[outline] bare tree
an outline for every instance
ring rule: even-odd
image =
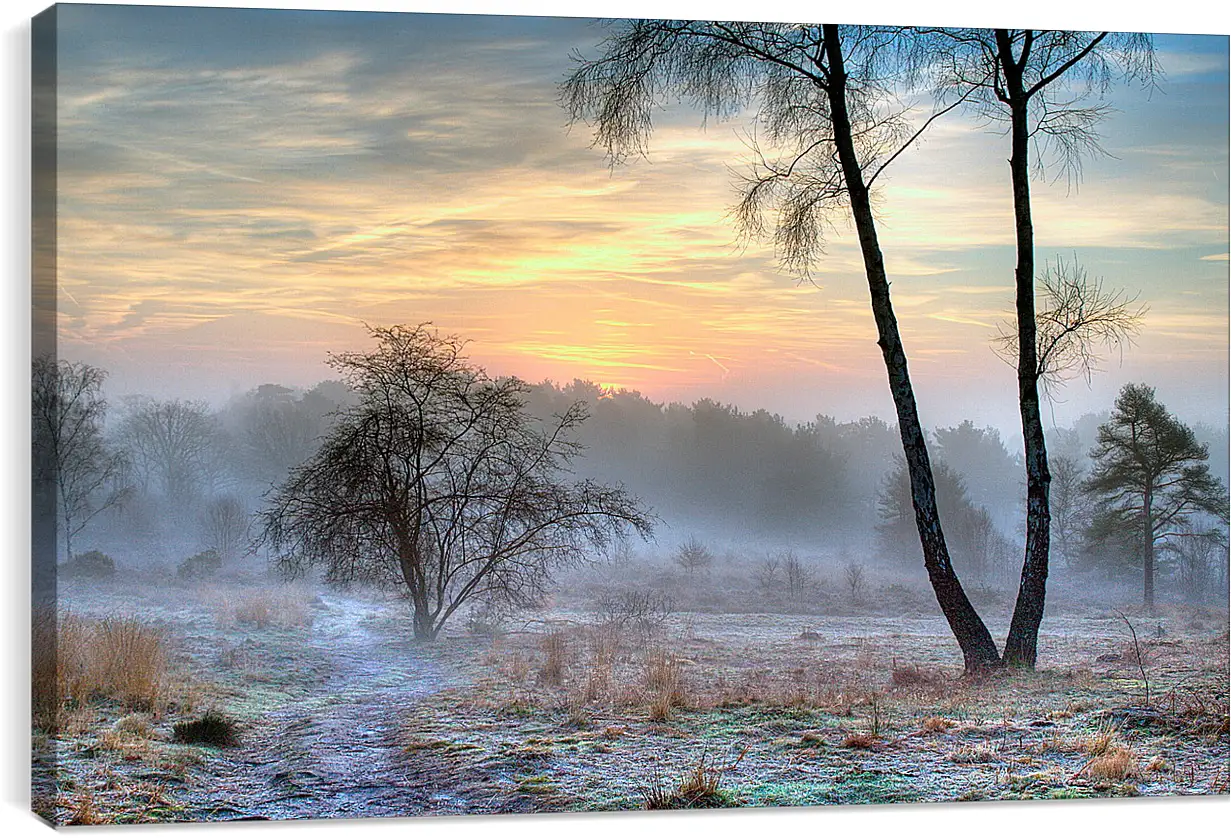
[[[1039,381],[1046,368],[1040,365],[1035,299],[1034,233],[1030,192],[1031,170],[1041,174],[1049,157],[1073,179],[1080,176],[1082,155],[1100,151],[1096,126],[1108,109],[1102,100],[1115,75],[1151,82],[1158,72],[1151,40],[1146,34],[1020,29],[918,29],[914,44],[927,58],[922,62],[936,72],[941,93],[964,98],[985,119],[1005,125],[1011,139],[1010,172],[1014,202],[1016,245],[1015,298],[1018,395],[1024,439],[1027,480],[1026,545],[1018,596],[1004,651],[1005,663],[1032,668],[1037,660],[1037,638],[1044,611],[1050,548],[1049,470],[1040,409]],[[1044,362],[1062,366],[1065,353]]]
[[[1037,379],[1045,395],[1052,395],[1057,387],[1068,379],[1079,376],[1089,382],[1098,370],[1104,355],[1121,349],[1132,342],[1148,309],[1123,290],[1107,288],[1101,279],[1091,279],[1075,258],[1071,263],[1058,259],[1055,265],[1048,265],[1038,280],[1045,306],[1036,315],[1036,351]],[[1013,364],[1020,357],[1018,330],[1002,325],[996,339],[998,355]]]
[[[250,518],[241,501],[233,495],[225,495],[216,497],[207,503],[201,517],[201,526],[206,548],[216,551],[224,564],[234,561],[249,540]]]
[[[775,554],[770,554],[760,561],[753,572],[753,578],[759,588],[764,592],[771,592],[777,589],[779,573],[781,569],[781,558]]]
[[[1219,567],[1227,541],[1226,532],[1215,528],[1201,528],[1190,522],[1176,527],[1172,538],[1161,546],[1163,550],[1172,554],[1176,563],[1180,587],[1186,601],[1197,602],[1207,598],[1208,591],[1216,589],[1212,583],[1219,574]]]
[[[145,487],[155,483],[166,497],[181,502],[191,498],[197,491],[214,483],[219,470],[215,446],[218,426],[204,401],[167,400],[163,401],[141,398],[132,401],[120,427],[120,436],[131,455],[133,464]]]
[[[695,537],[692,537],[677,548],[673,559],[691,578],[698,572],[707,572],[713,563],[714,557],[711,550]]]
[[[799,557],[795,552],[790,550],[783,552],[781,561],[783,570],[784,582],[789,602],[797,607],[801,605],[814,586],[815,580],[813,572]]]
[[[561,477],[582,449],[570,436],[587,416],[578,403],[546,423],[535,422],[526,409],[527,385],[516,379],[493,379],[463,356],[464,343],[424,327],[370,328],[379,345],[372,352],[332,354],[328,360],[357,394],[357,404],[343,409],[317,452],[278,487],[259,516],[261,530],[257,544],[269,547],[282,571],[294,576],[321,564],[329,581],[368,580],[403,588],[412,602],[415,638],[433,640],[453,613],[466,602],[499,599],[516,604],[534,604],[546,590],[552,568],[585,560],[591,552],[632,531],[647,537],[653,525],[649,516],[626,491],[586,481],[567,483]]]
[[[39,480],[54,487],[57,515],[61,522],[67,560],[73,559],[73,540],[98,514],[122,503],[130,493],[123,480],[125,463],[122,454],[109,448],[102,437],[107,405],[101,389],[107,372],[90,364],[60,361],[44,356],[34,359],[32,370],[32,460]]]
[[[889,93],[902,49],[902,31],[867,27],[707,21],[638,20],[621,22],[600,47],[601,57],[579,63],[562,87],[562,102],[572,118],[594,124],[596,145],[605,149],[614,164],[646,150],[652,129],[652,110],[672,93],[678,93],[714,117],[731,117],[752,104],[758,107],[756,121],[776,150],[772,155],[759,150],[735,213],[745,233],[771,235],[784,266],[805,277],[821,255],[826,228],[848,206],[858,235],[878,338],[895,406],[925,565],[936,596],[971,671],[1000,663],[999,654],[987,628],[971,604],[953,568],[936,505],[934,479],[891,295],[872,206],[872,184],[922,130],[912,131],[905,118],[906,109]],[[773,215],[772,234],[763,219]]]
[[[1085,469],[1076,458],[1060,455],[1051,458],[1050,465],[1053,478],[1050,489],[1051,525],[1052,545],[1067,567],[1071,567],[1079,549],[1082,535],[1089,522],[1093,510],[1084,486],[1086,475]]]
[[[862,604],[866,586],[866,574],[862,565],[855,562],[848,562],[843,571],[852,602],[857,605]]]
[[[318,442],[329,426],[329,414],[338,407],[322,396],[309,394],[297,399],[291,390],[265,383],[232,404],[234,432],[237,439],[236,452],[243,459],[238,468],[242,473],[262,484],[268,485],[280,481],[295,466],[305,461],[315,452]]]

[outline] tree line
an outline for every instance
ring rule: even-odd
[[[266,383],[214,410],[203,402],[126,397],[115,420],[108,423],[103,370],[83,363],[37,359],[34,368],[35,441],[55,466],[63,554],[71,567],[82,534],[109,548],[140,554],[212,553],[219,567],[256,554],[292,576],[322,565],[326,580],[390,583],[412,591],[418,636],[434,637],[457,609],[473,600],[530,605],[547,592],[553,568],[591,559],[633,534],[648,535],[656,524],[751,546],[798,546],[836,558],[860,557],[895,573],[913,567],[920,554],[912,547],[913,507],[906,464],[890,450],[897,429],[874,417],[843,423],[826,416],[795,426],[775,415],[702,400],[690,405],[654,403],[635,391],[605,389],[589,382],[527,384],[514,378],[494,379],[465,359],[460,340],[422,328],[375,329],[379,350],[334,356],[343,377],[301,391]],[[1053,533],[1065,572],[1116,577],[1140,568],[1151,607],[1156,569],[1176,577],[1185,597],[1198,598],[1226,576],[1226,489],[1208,470],[1208,446],[1157,402],[1150,387],[1128,385],[1086,454],[1079,429],[1062,429]],[[997,522],[1020,520],[1025,488],[1005,478],[1021,468],[994,430],[965,423],[933,431],[939,509],[950,525],[954,565],[971,581],[988,585],[1011,580],[1019,535]],[[694,537],[695,554],[709,555]]]

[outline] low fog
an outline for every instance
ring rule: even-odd
[[[580,403],[588,416],[570,435],[582,448],[569,467],[573,477],[621,486],[643,503],[656,521],[650,539],[628,538],[552,575],[552,597],[595,607],[615,588],[660,592],[690,609],[817,613],[877,602],[880,593],[909,598],[912,609],[936,611],[925,576],[896,426],[874,415],[843,423],[823,414],[799,425],[762,410],[749,412],[705,398],[690,404],[654,402],[637,393],[578,380],[568,384],[537,383],[524,396],[528,412],[544,422]],[[102,551],[124,571],[168,579],[199,574],[278,581],[266,551],[255,543],[258,515],[272,491],[317,450],[340,410],[355,404],[355,395],[339,380],[325,380],[308,389],[266,383],[219,403],[163,397],[156,393],[113,397],[106,404],[103,439],[124,465],[90,501],[92,517],[72,537],[73,554]],[[944,529],[959,577],[979,595],[1011,603],[1020,570],[1024,537],[1025,487],[1021,453],[995,429],[966,421],[927,433]],[[1082,486],[1105,411],[1047,431],[1053,473],[1051,603],[1069,598],[1114,603],[1140,597],[1140,558],[1087,537],[1093,500]],[[1187,550],[1189,540],[1174,537],[1158,554],[1160,599],[1192,603],[1226,602],[1226,542]],[[1228,431],[1195,424],[1196,437],[1209,448],[1209,469],[1227,483]],[[196,566],[193,561],[212,549],[218,566]],[[698,564],[685,559],[689,546],[702,549]],[[1193,532],[1218,525],[1198,515]]]

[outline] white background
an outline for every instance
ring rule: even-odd
[[[708,838],[753,837],[760,833],[878,836],[988,835],[997,838],[1016,836],[1199,836],[1224,832],[1231,819],[1231,799],[1215,799],[961,804],[615,815],[558,815],[161,827],[99,827],[107,834],[119,829],[136,834],[239,834],[291,836],[390,836],[410,827],[426,838],[473,838],[499,831],[501,838],[560,838],[584,832],[587,838],[607,838],[634,830],[652,836],[704,830]],[[0,650],[0,836],[23,836],[48,830],[28,810],[28,669],[29,539],[28,370],[30,337],[29,280],[29,18],[47,6],[45,2],[6,0],[0,13],[0,76],[3,80],[0,119],[3,176],[0,263],[0,416],[3,443],[0,447],[0,588],[3,592]],[[832,16],[843,22],[948,25],[1000,25],[1228,34],[1231,30],[1231,12],[1224,1],[1177,0],[1131,8],[1125,2],[1044,0],[1003,7],[967,0],[935,0],[929,3],[881,0],[848,8],[798,0],[764,0],[755,4],[718,0],[410,0],[298,1],[249,4],[269,7],[401,11],[486,12],[627,17],[687,17],[815,21]],[[240,3],[163,1],[161,5],[236,6]]]

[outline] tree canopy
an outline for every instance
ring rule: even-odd
[[[1094,465],[1086,485],[1099,499],[1091,531],[1095,539],[1114,539],[1129,533],[1138,542],[1143,569],[1143,601],[1148,609],[1154,605],[1155,547],[1162,540],[1185,537],[1182,531],[1200,512],[1226,523],[1228,519],[1228,489],[1208,471],[1208,447],[1198,442],[1192,429],[1175,417],[1156,399],[1154,389],[1144,384],[1128,384],[1121,391],[1109,420],[1098,428],[1098,441],[1091,453]]]
[[[570,463],[581,451],[571,435],[587,416],[579,403],[545,422],[535,421],[526,409],[527,384],[515,378],[493,379],[466,358],[462,342],[428,327],[371,328],[378,345],[373,351],[332,354],[330,363],[357,395],[357,403],[341,410],[319,449],[274,491],[260,516],[261,542],[270,548],[282,570],[293,576],[320,564],[331,581],[364,580],[404,587],[413,605],[416,638],[433,639],[459,607],[470,600],[501,599],[526,605],[544,594],[552,568],[584,560],[591,551],[634,533],[647,537],[653,528],[650,514],[622,488],[566,479]]]

